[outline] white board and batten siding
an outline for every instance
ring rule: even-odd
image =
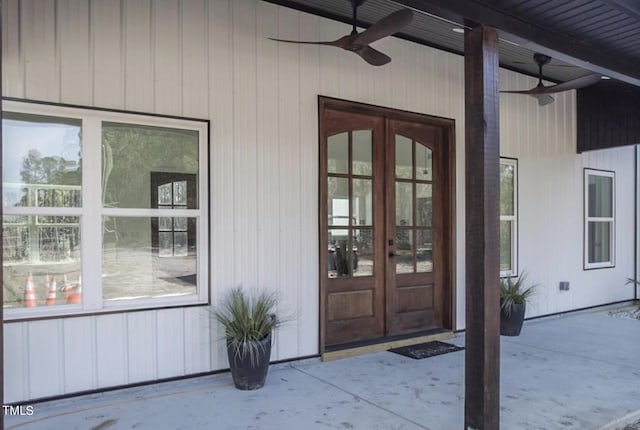
[[[277,360],[317,354],[319,330],[318,145],[317,95],[322,95],[456,119],[457,244],[457,328],[464,328],[464,58],[390,37],[376,43],[376,47],[392,56],[393,63],[377,69],[350,53],[325,47],[278,44],[267,37],[328,41],[351,31],[346,25],[256,0],[143,0],[132,2],[116,0],[61,0],[54,2],[7,0],[3,3],[3,94],[8,97],[210,119],[211,302],[218,303],[223,293],[236,285],[276,289],[282,298],[282,313],[295,317],[277,332],[272,359]],[[519,262],[542,287],[528,315],[544,314],[631,298],[622,281],[633,273],[632,221],[633,159],[631,148],[575,155],[575,92],[557,94],[555,103],[542,109],[531,98],[501,95],[501,142],[503,155],[519,159]],[[5,325],[5,401],[12,402],[209,371],[228,367],[220,331],[204,306],[25,322],[10,322]],[[582,270],[582,169],[586,167],[615,170],[617,187],[617,268],[586,272]],[[533,87],[535,79],[502,70],[501,89]],[[556,285],[559,280],[570,280],[572,290],[561,293]]]

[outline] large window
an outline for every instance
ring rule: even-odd
[[[500,160],[500,276],[515,276],[518,274],[517,263],[517,197],[517,160],[502,158]]]
[[[22,318],[129,308],[138,308],[206,303],[208,290],[207,255],[208,220],[207,209],[207,156],[208,122],[12,101],[4,101],[3,106],[3,280],[5,317]]]
[[[614,260],[615,206],[615,172],[585,169],[584,174],[584,206],[585,210],[584,217],[584,235],[585,239],[584,264],[585,269],[611,267],[615,264]]]

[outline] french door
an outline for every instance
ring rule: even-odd
[[[451,326],[451,291],[449,271],[452,246],[449,233],[452,181],[443,167],[449,154],[442,124],[431,124],[422,117],[411,114],[405,119],[399,114],[390,115],[365,109],[350,109],[341,102],[333,109],[333,103],[323,104],[321,98],[321,202],[321,274],[323,333],[325,347],[423,332]]]

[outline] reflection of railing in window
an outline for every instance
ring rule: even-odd
[[[44,261],[51,262],[79,260],[80,229],[79,216],[59,215],[13,215],[4,217],[3,226],[3,239],[4,259],[5,263],[36,263]],[[17,206],[42,207],[51,207],[53,212],[57,208],[79,207],[81,203],[81,187],[77,186],[42,184],[3,184],[8,189],[20,189],[23,194],[21,204],[14,202]]]

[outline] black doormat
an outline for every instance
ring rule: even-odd
[[[416,359],[421,359],[444,354],[456,351],[462,350],[465,348],[448,343],[437,341],[430,342],[391,349],[388,351],[408,357]]]

